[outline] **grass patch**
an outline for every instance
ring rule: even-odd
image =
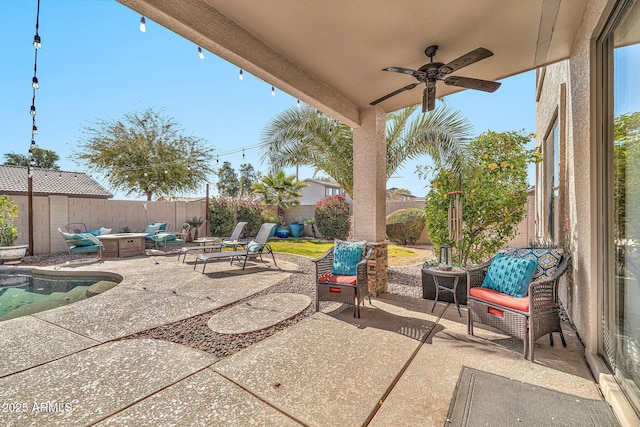
[[[316,240],[282,239],[280,240],[270,240],[269,243],[273,250],[273,251],[293,254],[312,258],[316,258],[320,256],[333,246],[333,242],[320,241]],[[388,247],[388,254],[389,258],[396,258],[413,256],[417,255],[414,251],[408,248],[390,244]]]

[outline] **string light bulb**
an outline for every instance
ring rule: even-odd
[[[203,60],[204,58],[204,54],[200,46],[198,46],[198,54],[200,59]]]
[[[245,159],[245,152],[243,147],[242,154],[242,159]]]
[[[33,125],[32,130],[32,135],[36,135],[38,134],[38,130],[36,126],[37,125]]]
[[[32,86],[34,89],[38,89],[39,87],[39,85],[38,78],[34,76],[32,79]]]
[[[140,20],[140,24],[139,28],[142,33],[146,32],[146,21],[144,16],[142,16]]]
[[[300,108],[301,108],[301,103],[299,99],[297,101],[297,107]]]
[[[36,148],[36,144],[35,140],[32,139],[31,142],[30,148],[31,150]]]
[[[33,44],[34,48],[39,49],[42,47],[41,41],[41,37],[36,33],[34,37],[34,39]]]
[[[33,116],[37,115],[36,114],[36,109],[35,105],[31,105],[30,110],[30,114]]]
[[[243,71],[241,68],[239,71],[239,77],[238,75],[239,80],[241,80],[242,82],[243,78]]]
[[[271,88],[271,95],[274,96],[275,96],[275,89],[273,85]]]

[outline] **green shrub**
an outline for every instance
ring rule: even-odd
[[[257,235],[259,229],[263,222],[262,215],[262,211],[263,209],[259,202],[252,200],[241,200],[238,204],[238,210],[237,214],[238,222],[246,221],[247,223],[244,230],[245,235],[253,236]]]
[[[18,215],[18,208],[11,197],[7,196],[0,196],[0,246],[12,246],[15,242],[18,236],[18,229],[14,226],[13,221]]]
[[[388,239],[395,243],[402,244],[414,244],[417,240],[425,227],[426,223],[424,211],[416,208],[409,208],[395,211],[388,215],[386,219],[386,231]]]
[[[323,198],[315,204],[315,211],[314,215],[316,227],[325,239],[346,239],[349,234],[351,224],[349,210],[349,206],[344,196],[340,195],[328,196]]]
[[[231,202],[223,197],[212,198],[209,203],[210,217],[209,219],[210,223],[210,231],[212,236],[221,237],[226,237],[230,236],[234,227],[233,212],[233,207]]]

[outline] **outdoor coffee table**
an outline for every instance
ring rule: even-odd
[[[145,239],[146,233],[115,233],[113,234],[106,234],[97,236],[104,246],[103,255],[105,257],[128,257],[141,255],[145,255]]]
[[[466,269],[459,267],[454,267],[450,270],[441,270],[437,265],[423,269],[426,273],[432,275],[434,281],[435,291],[435,297],[434,304],[431,311],[433,312],[439,297],[439,291],[453,292],[455,304],[460,317],[461,313],[456,293],[457,288],[460,277],[465,277],[467,273]],[[439,279],[439,278],[446,277],[454,279],[452,288],[441,285],[440,286]]]

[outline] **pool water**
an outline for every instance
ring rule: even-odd
[[[118,281],[112,278],[98,277],[74,277],[34,275],[30,273],[0,272],[0,321],[31,314],[70,304],[99,294],[117,285]]]

